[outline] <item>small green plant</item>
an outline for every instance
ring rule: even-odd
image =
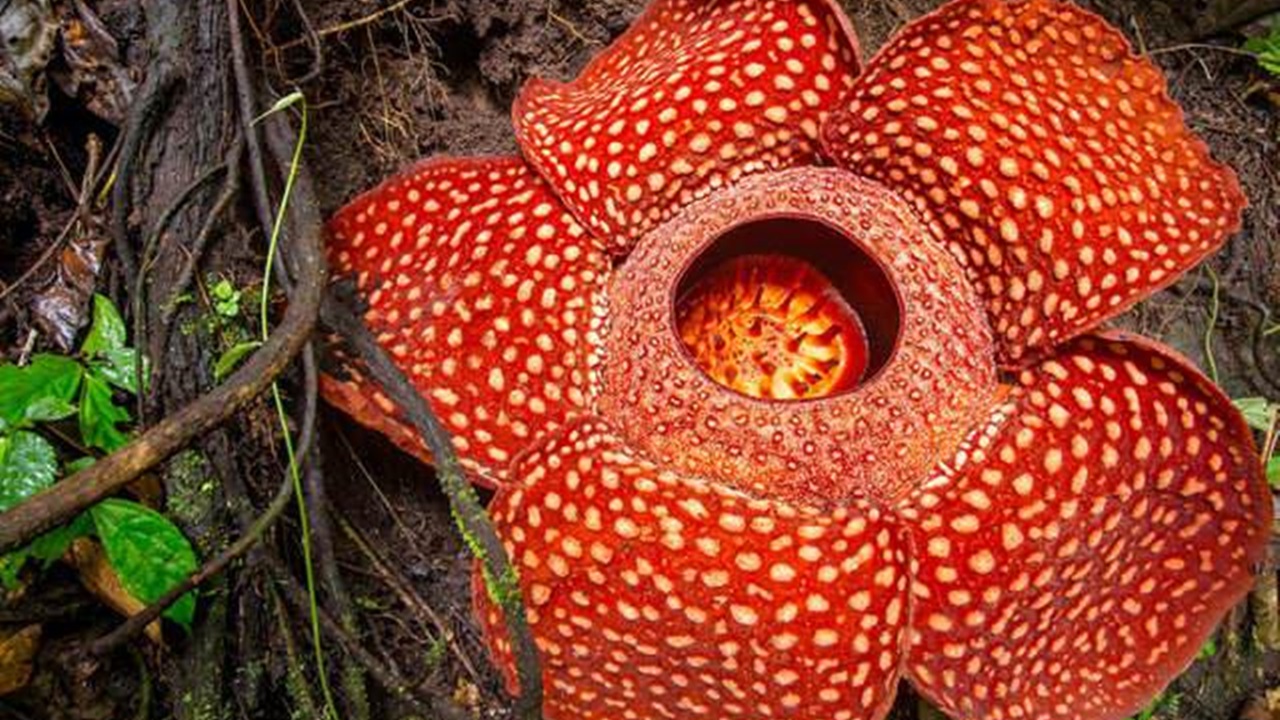
[[[1274,76],[1280,77],[1280,20],[1271,24],[1270,31],[1267,36],[1254,37],[1247,39],[1244,45],[1244,49],[1254,54],[1260,67]]]
[[[248,340],[234,344],[222,353],[215,363],[213,372],[215,381],[220,382],[232,373],[241,361],[262,345],[262,341],[254,340]]]
[[[442,633],[429,645],[425,657],[425,666],[430,669],[435,669],[439,667],[446,657],[448,649],[448,640]]]
[[[212,311],[183,329],[188,333],[200,330],[214,338],[223,349],[213,368],[214,382],[223,382],[242,361],[263,343],[257,339],[252,325],[254,320],[249,309],[259,302],[259,290],[254,287],[239,287],[228,277],[211,278],[207,282],[207,295]]]
[[[227,278],[222,278],[210,287],[210,296],[216,313],[225,318],[233,319],[239,316],[241,307],[242,292]]]
[[[1181,698],[1178,693],[1166,690],[1158,695],[1140,712],[1130,720],[1151,720],[1162,717],[1171,717],[1177,713]]]
[[[256,338],[256,330],[252,327],[254,320],[250,311],[259,301],[259,289],[253,286],[239,287],[230,278],[223,276],[209,276],[204,283],[201,297],[207,298],[209,311],[183,324],[182,332],[187,335],[202,333],[223,349],[213,368],[214,381],[219,383],[226,379],[242,361],[263,343]],[[195,302],[196,295],[188,293],[174,299],[174,308],[182,304]]]
[[[75,472],[94,463],[93,451],[109,453],[129,442],[129,432],[123,426],[133,421],[127,406],[116,402],[119,395],[136,394],[146,385],[147,368],[136,350],[127,346],[125,325],[116,307],[104,296],[94,295],[92,325],[76,357],[37,353],[27,365],[0,364],[0,513],[56,482],[60,472]],[[107,559],[126,590],[143,603],[152,603],[196,568],[196,556],[186,538],[166,517],[136,502],[113,498],[100,502],[74,520],[39,537],[26,546],[0,557],[0,587],[15,588],[27,563],[39,563],[42,569],[64,555],[73,540],[93,535],[101,542]],[[168,608],[164,616],[188,627],[195,612],[195,597],[189,593]],[[49,437],[62,437],[66,444],[76,447],[78,457],[65,459]],[[64,430],[73,424],[78,433]],[[69,436],[79,434],[79,443]]]
[[[1204,643],[1197,655],[1197,660],[1207,660],[1216,656],[1218,649],[1215,638],[1211,637]]]
[[[1280,488],[1280,445],[1276,441],[1277,433],[1280,433],[1280,403],[1272,402],[1262,397],[1246,397],[1233,400],[1233,402],[1251,427],[1264,434],[1263,447],[1266,477],[1272,488]]]

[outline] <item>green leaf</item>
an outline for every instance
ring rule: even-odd
[[[85,456],[72,461],[65,464],[65,470],[68,475],[73,474],[87,468],[95,463],[97,459],[90,456]]]
[[[213,372],[215,381],[220,382],[234,370],[244,358],[262,345],[262,341],[249,341],[239,343],[231,347],[219,357],[215,364]]]
[[[267,110],[252,121],[255,125],[272,114],[280,112],[304,100],[303,94],[299,91],[295,91],[277,100],[272,107]]]
[[[27,407],[26,419],[33,422],[44,422],[60,420],[69,417],[77,412],[77,406],[61,398],[55,397],[46,397],[35,401]]]
[[[1234,399],[1232,402],[1241,413],[1249,425],[1259,431],[1266,432],[1270,430],[1273,420],[1280,411],[1280,404],[1273,403],[1263,397],[1246,397]]]
[[[93,374],[85,374],[84,379],[84,389],[81,399],[79,418],[80,431],[83,441],[89,446],[110,452],[124,445],[128,439],[127,435],[117,427],[118,423],[128,421],[130,416],[127,410],[115,404],[111,387],[103,380]]]
[[[228,278],[220,278],[210,289],[211,297],[216,300],[224,300],[238,298],[238,294],[234,286]]]
[[[1217,653],[1217,647],[1216,640],[1212,637],[1205,641],[1197,655],[1197,660],[1205,660],[1214,657]]]
[[[126,330],[124,322],[119,312],[113,303],[103,295],[95,294],[93,304],[93,320],[88,334],[80,350],[84,357],[90,358],[107,351],[125,348]]]
[[[1268,459],[1265,468],[1265,475],[1271,487],[1280,489],[1280,455]]]
[[[102,352],[103,361],[91,364],[91,370],[109,383],[132,394],[137,394],[137,365],[139,357],[137,350],[130,348],[121,348]],[[149,368],[144,361],[142,384],[146,385]]]
[[[92,525],[88,514],[82,514],[70,523],[40,535],[27,545],[0,557],[0,586],[11,590],[18,585],[18,575],[28,561],[40,561],[42,570],[63,556],[72,542],[77,539],[88,535],[92,530]]]
[[[1258,64],[1273,75],[1280,76],[1280,22],[1273,22],[1268,36],[1249,38],[1244,45],[1244,49],[1255,54]]]
[[[79,387],[83,370],[73,359],[58,355],[40,354],[34,357],[29,365],[22,367],[10,364],[0,365],[0,419],[6,425],[14,426],[45,419],[44,415],[56,414],[55,410],[72,402]]]
[[[185,292],[173,298],[169,303],[168,308],[170,312],[185,304],[194,303],[195,297],[191,292]]]
[[[216,313],[227,318],[235,318],[240,312],[241,291],[235,288],[231,281],[225,278],[220,280],[211,288],[210,293],[213,300],[213,305]]]
[[[147,604],[155,601],[197,569],[196,555],[190,544],[177,527],[164,516],[139,504],[119,499],[107,499],[92,508],[90,513],[108,559],[125,589],[137,599]],[[165,611],[164,616],[188,628],[193,619],[196,601],[193,593],[187,593]]]
[[[41,436],[27,431],[18,431],[8,436],[0,436],[0,512],[4,512],[40,490],[52,485],[57,480],[57,456],[55,448]]]

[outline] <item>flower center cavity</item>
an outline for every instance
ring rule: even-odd
[[[826,397],[856,388],[884,364],[896,339],[899,316],[896,296],[883,271],[861,248],[824,223],[806,218],[778,217],[741,224],[715,240],[692,264],[680,281],[675,303],[676,325],[683,344],[703,372],[720,385],[749,397],[773,400],[802,400]]]

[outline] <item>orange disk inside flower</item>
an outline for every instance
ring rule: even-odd
[[[805,261],[782,255],[746,255],[727,260],[704,276],[677,302],[677,320],[681,338],[701,369],[719,384],[748,396],[769,399],[808,399],[831,395],[854,386],[867,368],[868,342],[858,315],[826,276]]]

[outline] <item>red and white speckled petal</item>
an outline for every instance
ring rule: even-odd
[[[1249,429],[1221,391],[1184,359],[1155,342],[1112,335],[1080,337],[1034,369],[1024,371],[1010,398],[901,510],[912,537],[912,644],[906,668],[915,686],[957,720],[1055,719],[1060,720],[1117,720],[1132,714],[1190,663],[1223,614],[1247,592],[1268,538],[1272,504]]]
[[[319,379],[321,394],[327,403],[340,409],[361,424],[382,434],[405,452],[428,464],[432,464],[432,457],[419,434],[369,375],[367,369],[359,358],[355,357],[338,336],[325,337],[322,364],[322,372]]]
[[[1124,37],[1094,14],[1058,0],[958,0],[908,26],[870,62],[844,105],[823,127],[823,145],[843,168],[883,181],[906,195],[930,219],[932,232],[963,262],[987,304],[1005,365],[1020,367],[1045,350],[1097,325],[1172,281],[1218,247],[1238,228],[1245,200],[1232,170],[1212,160],[1205,145],[1186,127],[1180,108],[1169,99],[1162,74],[1150,61],[1134,55]]]
[[[353,200],[331,219],[328,252],[336,276],[354,279],[359,295],[368,304],[364,320],[449,429],[462,464],[481,481],[500,482],[512,456],[594,404],[603,310],[602,288],[609,271],[608,256],[521,158],[430,159]],[[416,434],[400,421],[397,408],[351,363],[323,382],[325,398],[424,458],[429,459]]]
[[[519,482],[503,488],[490,506],[495,523],[520,574],[530,623],[542,655],[547,720],[665,720],[671,718],[834,718],[838,720],[877,720],[886,714],[895,695],[907,619],[905,559],[901,528],[879,510],[861,501],[831,513],[754,499],[684,475],[663,471],[628,450],[604,423],[588,419],[517,462]],[[509,646],[501,636],[501,618],[482,590],[477,593],[478,611],[493,649],[510,676]]]
[[[525,85],[512,110],[517,137],[527,157],[583,222],[623,253],[647,229],[672,216],[679,208],[746,175],[816,162],[820,123],[851,86],[859,68],[857,41],[849,22],[833,0],[655,0],[629,30],[592,61],[576,80],[568,84],[534,79]]]

